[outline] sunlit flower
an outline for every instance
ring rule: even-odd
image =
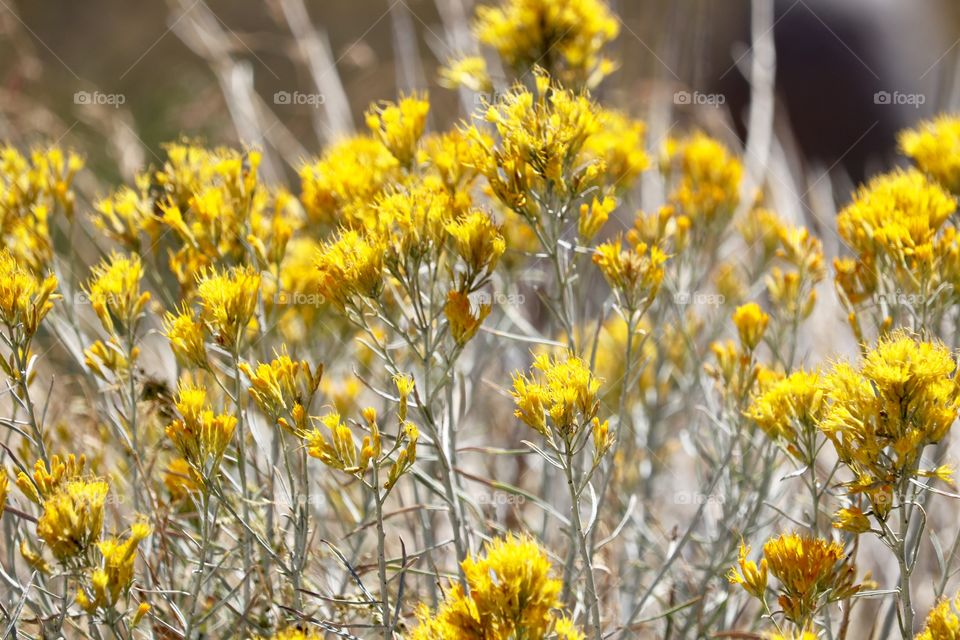
[[[102,533],[104,506],[109,487],[105,481],[76,479],[67,482],[43,502],[43,512],[37,523],[37,536],[46,543],[54,557],[60,562],[65,563],[84,554],[99,540]]]
[[[36,334],[42,320],[53,307],[53,301],[60,297],[55,294],[58,279],[52,274],[42,279],[22,266],[7,249],[3,247],[0,251],[0,319],[10,332],[16,329],[22,332],[27,340]]]
[[[751,302],[736,308],[732,318],[738,332],[741,343],[746,350],[752,351],[759,345],[764,335],[770,317],[764,312],[758,304]]]
[[[251,267],[237,268],[221,271],[214,269],[204,273],[198,278],[197,291],[201,310],[200,317],[210,328],[219,344],[227,348],[235,348],[241,340],[250,323],[254,320],[257,307],[261,276]]]
[[[601,382],[594,378],[587,364],[580,358],[570,355],[560,358],[551,358],[547,353],[535,356],[530,375],[519,372],[513,373],[513,394],[516,406],[515,415],[526,424],[545,435],[555,434],[564,439],[569,438],[592,421],[599,408],[597,396]]]
[[[592,258],[617,296],[620,303],[627,310],[634,311],[649,305],[657,294],[664,276],[664,264],[668,258],[658,246],[648,247],[644,242],[624,251],[621,240],[617,239],[598,246]]]
[[[766,559],[761,559],[759,565],[755,562],[748,559],[750,547],[741,542],[739,549],[739,571],[732,567],[728,573],[728,579],[731,584],[739,584],[749,593],[757,598],[763,598],[766,590],[767,582],[768,563]]]
[[[459,291],[451,291],[448,295],[447,301],[444,307],[444,313],[449,324],[451,335],[457,344],[462,345],[470,341],[476,334],[484,320],[490,312],[492,307],[489,303],[481,304],[474,306],[468,296]]]
[[[89,575],[89,587],[81,587],[77,594],[77,604],[90,613],[100,608],[114,607],[129,589],[133,581],[137,547],[151,532],[150,526],[142,521],[134,524],[125,540],[111,538],[101,541],[98,545],[102,561]]]
[[[955,193],[960,193],[960,118],[954,115],[942,115],[932,120],[921,122],[916,128],[901,132],[899,136],[899,145],[904,154],[912,158],[920,169]]]
[[[127,332],[131,330],[150,298],[149,292],[141,291],[140,285],[144,272],[139,256],[135,254],[125,255],[114,253],[93,269],[87,287],[90,304],[107,332],[125,337]]]
[[[806,462],[811,462],[816,452],[816,445],[810,439],[815,432],[825,410],[825,397],[819,372],[797,371],[785,378],[774,383],[755,399],[746,413],[771,439],[783,442],[791,453]]]
[[[366,115],[366,124],[371,131],[403,166],[408,166],[414,157],[417,145],[423,133],[430,104],[426,99],[415,96],[403,97],[396,103],[388,102],[369,110]]]
[[[958,613],[960,609],[960,594],[953,599],[942,598],[931,610],[927,617],[924,629],[916,635],[914,640],[960,640],[960,617]]]
[[[545,554],[531,538],[509,535],[504,538],[497,538],[485,545],[485,556],[467,558],[462,565],[469,593],[459,584],[452,584],[436,613],[423,606],[417,610],[419,625],[410,637],[415,640],[454,640],[463,638],[544,638],[552,626],[561,638],[573,639],[581,637],[571,623],[553,612],[560,606],[561,582],[551,577],[551,566]]]
[[[537,64],[543,65],[566,82],[590,86],[594,86],[613,70],[613,63],[603,56],[602,49],[619,34],[619,22],[601,0],[503,0],[499,7],[479,6],[475,28],[479,41],[495,48],[505,63],[521,74]]]
[[[207,406],[206,391],[202,386],[196,386],[182,381],[176,401],[176,407],[181,417],[167,425],[165,432],[180,454],[195,472],[205,479],[209,479],[216,473],[226,449],[233,437],[237,424],[236,416],[225,414],[217,414]]]

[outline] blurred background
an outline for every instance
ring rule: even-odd
[[[186,135],[214,144],[253,143],[264,148],[272,160],[271,171],[282,172],[361,121],[368,103],[414,89],[430,90],[437,126],[461,118],[471,104],[437,85],[437,67],[451,56],[474,48],[469,32],[474,3],[470,0],[91,0],[0,0],[0,137],[21,144],[53,140],[85,151],[89,164],[106,180],[129,178],[138,167],[155,161],[162,143]],[[826,171],[855,180],[889,160],[897,128],[957,104],[960,51],[960,3],[948,0],[777,0],[772,28],[777,47],[776,132],[796,168]],[[664,120],[689,119],[719,135],[743,134],[743,115],[750,96],[745,78],[751,60],[751,17],[749,0],[621,0],[610,3],[623,22],[614,53],[622,68],[601,87],[605,100],[640,116],[664,101],[675,112]],[[675,99],[677,91],[688,91],[689,102]]]

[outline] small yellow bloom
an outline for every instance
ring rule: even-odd
[[[197,292],[201,309],[200,317],[211,329],[218,342],[228,349],[233,348],[239,343],[254,317],[257,308],[261,279],[259,274],[251,267],[223,270],[212,269],[201,274],[197,282]]]
[[[958,613],[960,609],[960,593],[952,600],[945,598],[941,599],[929,613],[923,630],[913,640],[955,640],[960,639],[960,617]]]
[[[739,584],[749,593],[755,597],[762,599],[765,593],[767,582],[768,563],[766,559],[762,559],[759,565],[755,562],[748,559],[750,547],[741,542],[739,549],[739,573],[736,568],[731,568],[727,576],[730,584]]]
[[[224,453],[234,434],[237,424],[237,416],[225,414],[216,414],[206,405],[206,390],[201,386],[196,386],[182,381],[175,404],[182,417],[167,425],[165,432],[180,454],[197,474],[204,479],[212,477],[218,469]]]
[[[835,513],[834,518],[833,527],[840,530],[847,531],[852,533],[859,534],[869,531],[871,527],[869,520],[859,507],[855,507],[842,508]]]
[[[732,319],[738,331],[740,341],[746,351],[752,351],[758,346],[762,339],[769,321],[769,317],[757,303],[748,303],[737,308],[734,313]]]
[[[57,279],[53,274],[41,279],[31,271],[23,267],[5,247],[0,252],[0,319],[10,332],[15,328],[22,330],[28,341],[35,335],[42,320],[53,307],[53,302],[60,297],[56,295]]]
[[[37,523],[37,536],[47,544],[55,558],[60,562],[65,563],[87,552],[100,538],[103,526],[103,510],[109,487],[106,482],[98,480],[71,480],[44,501],[42,514]]]
[[[517,407],[514,414],[525,423],[545,435],[549,435],[551,431],[563,438],[570,438],[592,421],[599,409],[598,392],[600,388],[600,381],[596,379],[584,361],[572,354],[562,358],[551,358],[547,353],[536,356],[529,376],[517,371],[513,377],[514,388],[512,393]]]
[[[479,304],[475,311],[468,296],[459,291],[450,291],[444,309],[444,313],[449,325],[451,334],[457,344],[462,345],[470,341],[475,335],[492,308],[490,304]]]
[[[144,273],[142,264],[137,254],[124,255],[115,253],[92,269],[92,274],[86,288],[90,303],[106,331],[112,335],[126,336],[126,332],[131,330],[150,298],[149,292],[141,292],[140,284]]]
[[[594,198],[591,204],[582,204],[580,208],[580,214],[578,226],[578,233],[581,239],[588,241],[593,239],[607,221],[610,215],[616,208],[617,204],[617,200],[612,197],[606,196],[601,199]]]
[[[919,168],[955,193],[960,193],[960,118],[954,115],[943,115],[931,120],[922,122],[914,129],[901,132],[899,136],[899,145],[904,154],[913,159]]]
[[[203,369],[207,368],[208,364],[205,342],[205,329],[203,321],[199,319],[191,307],[186,305],[176,313],[167,313],[164,318],[164,332],[177,359],[182,365],[193,366]]]
[[[409,166],[415,155],[416,148],[425,128],[426,120],[430,105],[426,99],[414,95],[409,97],[403,97],[396,103],[388,102],[369,110],[366,115],[366,124],[371,131],[394,156],[402,166]]]

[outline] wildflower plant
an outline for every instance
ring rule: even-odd
[[[716,135],[724,114],[665,128],[601,86],[618,68],[611,46],[624,24],[604,0],[489,0],[455,39],[459,56],[441,62],[439,85],[458,89],[464,112],[450,119],[450,97],[420,90],[372,103],[354,132],[346,126],[318,149],[294,149],[279,117],[259,128],[261,145],[232,148],[185,137],[171,143],[123,184],[109,185],[72,150],[0,144],[0,356],[7,400],[0,415],[0,627],[24,637],[133,638],[201,637],[543,640],[730,637],[806,640],[868,637],[956,638],[956,568],[960,539],[949,540],[953,502],[950,432],[960,411],[956,369],[960,243],[956,225],[960,159],[956,116],[939,116],[900,134],[900,148],[914,166],[872,177],[814,228],[800,218],[830,198],[784,193],[781,177],[752,154],[764,132],[749,132],[746,152],[734,138]],[[257,100],[230,111],[259,121],[271,108]],[[340,109],[332,102],[316,113],[320,124]],[[823,329],[847,321],[850,333]]]

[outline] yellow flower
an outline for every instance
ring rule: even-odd
[[[83,166],[83,160],[74,153],[55,147],[34,150],[26,157],[13,147],[0,145],[0,234],[3,244],[24,267],[38,274],[48,270],[53,256],[53,244],[50,227],[50,214],[60,211],[69,218],[74,213],[75,201],[72,185],[75,175]]]
[[[791,453],[806,462],[811,462],[817,447],[810,451],[810,436],[815,433],[825,408],[825,398],[819,373],[798,371],[785,378],[774,383],[755,398],[746,413],[771,439],[784,441]]]
[[[84,554],[100,539],[103,525],[103,510],[109,487],[105,481],[75,479],[67,482],[43,502],[43,512],[37,523],[37,536],[47,544],[55,558],[63,564]]]
[[[952,600],[945,598],[941,599],[929,613],[923,630],[913,640],[960,640],[960,617],[957,612],[960,608],[960,594]]]
[[[617,200],[612,197],[606,196],[601,199],[594,198],[591,204],[583,203],[580,208],[580,213],[578,227],[578,233],[581,238],[586,241],[592,240],[604,225],[608,219],[610,214],[616,209],[617,204]]]
[[[163,481],[173,500],[178,501],[199,490],[202,482],[197,473],[183,457],[173,458],[164,471]]]
[[[425,128],[426,120],[430,105],[426,99],[414,95],[409,97],[403,97],[396,103],[388,102],[369,110],[366,115],[366,124],[371,131],[392,154],[402,166],[409,166],[415,156],[416,148]]]
[[[340,232],[336,239],[323,245],[316,259],[316,265],[320,274],[319,285],[320,293],[327,300],[342,308],[353,301],[355,297],[377,298],[383,285],[383,264],[386,247],[383,241],[372,236],[352,230],[345,230]]]
[[[869,531],[871,528],[870,522],[859,507],[840,508],[834,515],[833,527],[840,530],[850,532],[856,534],[860,534]]]
[[[453,89],[463,87],[475,92],[486,93],[492,91],[492,82],[489,76],[486,63],[482,56],[465,56],[450,60],[439,71],[441,86]]]
[[[602,55],[603,48],[619,34],[619,22],[601,0],[503,0],[499,7],[478,6],[475,28],[478,39],[483,43],[495,48],[505,63],[521,74],[537,64],[544,65],[566,82],[593,87],[613,70],[613,64]]]
[[[77,594],[77,602],[86,612],[93,613],[98,609],[114,607],[119,601],[120,597],[128,591],[133,580],[136,552],[140,542],[152,533],[150,526],[142,521],[133,525],[125,541],[114,538],[101,541],[98,546],[102,559],[100,566],[93,569],[89,576],[89,588],[81,587]]]
[[[308,454],[330,467],[360,478],[365,474],[371,462],[379,458],[381,451],[381,437],[375,421],[370,425],[372,429],[371,434],[364,437],[359,449],[350,427],[342,421],[338,413],[332,412],[320,419],[321,424],[326,428],[328,435],[316,428],[304,434]]]
[[[355,136],[338,142],[329,147],[321,158],[313,163],[304,165],[300,170],[301,186],[301,199],[308,216],[312,221],[355,228],[362,225],[369,217],[369,205],[384,188],[398,177],[399,162],[380,141],[370,136]]]
[[[475,210],[447,224],[445,228],[453,239],[456,252],[466,264],[470,276],[492,272],[506,249],[506,243],[498,228],[486,213]]]
[[[883,259],[898,269],[913,269],[930,261],[932,257],[932,244],[939,229],[956,210],[956,202],[950,193],[918,171],[910,169],[876,177],[859,190],[853,202],[840,212],[837,218],[838,231],[843,239],[858,252],[861,260]]]
[[[182,309],[176,313],[167,313],[164,318],[164,332],[177,359],[183,365],[204,368],[208,366],[207,355],[204,342],[204,325],[190,306],[184,305]]]
[[[154,204],[148,193],[149,185],[149,176],[137,176],[137,190],[124,185],[113,194],[95,203],[92,219],[96,227],[128,249],[135,250],[140,248],[141,235],[145,233],[152,238],[157,236],[159,222],[154,214],[153,208]]]
[[[322,365],[313,370],[307,361],[293,361],[284,349],[269,363],[257,363],[256,370],[246,363],[240,363],[240,368],[250,381],[249,395],[263,412],[283,426],[292,428],[287,421],[288,416],[305,418],[302,423],[296,425],[296,432],[306,427],[305,421],[306,411],[321,382],[323,371]]]
[[[752,351],[758,346],[762,339],[769,321],[769,316],[762,310],[758,304],[751,302],[736,308],[732,318],[738,332],[741,344],[748,351]]]
[[[960,411],[960,394],[955,377],[954,354],[940,343],[921,341],[904,331],[897,331],[879,341],[866,355],[858,370],[846,362],[836,365],[824,384],[830,406],[819,427],[832,443],[840,459],[854,474],[855,480],[848,489],[852,492],[864,492],[870,498],[877,516],[883,519],[891,507],[889,490],[904,477],[916,477],[923,449],[928,445],[938,443],[947,433]]]
[[[716,225],[725,226],[731,217],[740,201],[740,183],[743,172],[743,164],[731,155],[727,148],[719,142],[701,133],[697,133],[687,139],[668,144],[667,171],[679,170],[680,175],[670,197],[670,203],[681,213],[693,221],[694,230],[702,234],[711,233],[710,227]]]
[[[529,376],[516,371],[513,376],[513,395],[517,408],[514,415],[525,423],[545,435],[556,434],[565,439],[570,438],[592,421],[599,409],[598,392],[601,384],[593,375],[585,362],[572,354],[559,358],[551,358],[547,353],[536,356]]]
[[[664,276],[663,266],[668,258],[658,246],[651,246],[641,243],[625,251],[622,247],[622,240],[617,239],[598,246],[592,260],[601,271],[623,307],[629,311],[638,310],[650,305],[658,292]]]
[[[840,544],[819,538],[806,537],[796,534],[785,534],[769,540],[764,544],[764,556],[768,564],[769,573],[780,582],[780,592],[779,603],[788,619],[802,628],[811,621],[821,604],[821,600],[825,595],[831,601],[845,599],[859,590],[859,585],[853,584],[855,569],[845,562],[844,550]]]
[[[1,519],[6,506],[6,501],[9,491],[9,478],[7,474],[6,469],[0,468],[0,517]]]
[[[597,132],[587,139],[584,152],[603,161],[605,169],[604,173],[611,189],[619,193],[629,190],[643,171],[647,169],[650,163],[649,158],[644,149],[646,125],[641,121],[635,120],[620,112],[602,108],[597,115],[600,126]]]
[[[49,470],[44,460],[36,460],[33,473],[29,475],[22,471],[18,473],[16,483],[18,487],[28,499],[39,505],[52,496],[66,483],[83,477],[86,458],[82,455],[78,457],[70,453],[65,459],[54,453],[50,459]]]
[[[557,615],[554,610],[560,607],[561,582],[551,577],[551,566],[545,554],[536,542],[525,536],[518,537],[511,534],[503,538],[497,538],[485,545],[485,555],[476,559],[469,557],[461,563],[469,590],[469,596],[459,584],[452,585],[436,612],[432,614],[425,605],[417,609],[419,625],[411,635],[412,640],[458,640],[462,638],[544,638],[551,628],[562,638],[573,640],[582,637],[568,620]]]
[[[750,594],[757,598],[763,599],[767,584],[768,563],[766,559],[762,559],[759,565],[755,562],[748,559],[750,547],[741,542],[739,549],[739,571],[735,568],[731,568],[727,576],[730,584],[739,584]]]
[[[954,115],[942,115],[934,119],[922,122],[915,129],[902,131],[899,136],[899,145],[904,154],[913,159],[919,168],[953,192],[960,193],[960,118]]]
[[[219,344],[229,349],[235,348],[241,340],[246,330],[253,320],[256,313],[261,279],[259,274],[251,267],[238,267],[220,271],[213,269],[201,274],[198,279],[197,291],[201,310],[200,317],[211,329]]]
[[[494,144],[474,126],[467,133],[476,143],[476,156],[472,162],[487,179],[493,193],[505,206],[524,217],[529,222],[535,222],[543,215],[537,198],[554,198],[561,202],[573,201],[603,179],[604,161],[584,151],[588,140],[600,130],[599,108],[587,97],[551,84],[550,77],[538,70],[536,77],[536,95],[525,87],[517,85],[487,108],[483,118],[496,128],[498,142]]]
[[[444,307],[444,313],[449,324],[451,336],[458,345],[464,345],[472,339],[491,310],[492,306],[488,303],[478,305],[475,312],[468,296],[460,291],[451,291],[448,295],[447,301]]]
[[[22,266],[7,249],[3,247],[0,251],[0,319],[11,333],[14,329],[22,331],[27,341],[35,335],[42,320],[53,307],[53,301],[59,298],[55,293],[57,285],[57,279],[53,274],[41,279]]]
[[[91,306],[99,318],[105,330],[110,334],[124,336],[132,328],[150,298],[149,292],[141,292],[140,283],[143,276],[143,268],[138,254],[123,255],[115,253],[92,270],[92,276],[86,288]]]
[[[237,424],[237,419],[234,415],[216,414],[206,405],[206,392],[203,387],[181,382],[176,401],[176,407],[181,417],[167,425],[165,432],[180,454],[197,474],[205,479],[213,477],[218,469],[224,453],[234,434]]]

